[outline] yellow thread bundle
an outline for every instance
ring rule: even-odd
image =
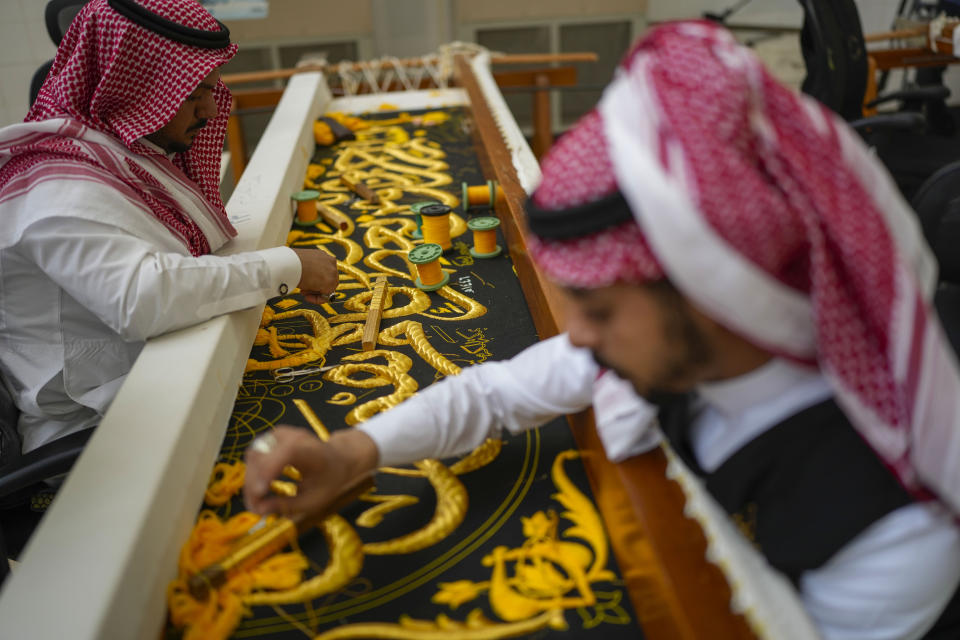
[[[220,462],[215,465],[212,473],[210,482],[204,496],[205,503],[212,506],[220,506],[229,501],[239,490],[243,486],[245,474],[245,464],[239,461],[235,463]]]
[[[302,583],[302,573],[308,566],[307,560],[299,551],[275,555],[255,566],[232,574],[224,585],[211,591],[207,601],[199,601],[191,596],[187,585],[190,577],[202,569],[222,559],[229,551],[232,545],[261,519],[255,513],[243,512],[224,522],[212,511],[202,511],[190,537],[181,550],[179,562],[179,577],[169,584],[167,591],[171,622],[179,629],[185,629],[184,640],[220,640],[230,636],[242,618],[248,612],[243,599],[256,589],[291,589]]]

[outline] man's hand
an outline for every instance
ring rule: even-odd
[[[339,275],[336,258],[327,252],[314,248],[293,248],[301,262],[302,268],[302,274],[298,286],[307,301],[314,304],[320,304],[327,301],[338,285]]]
[[[246,471],[244,498],[247,509],[259,514],[276,513],[287,515],[303,512],[309,515],[320,513],[362,475],[375,469],[378,461],[378,451],[372,439],[360,430],[348,429],[335,432],[327,442],[323,442],[304,429],[278,425],[273,432],[276,442],[268,452],[260,451],[254,445],[248,448],[246,454]],[[281,477],[283,467],[289,464],[297,468],[302,475],[296,497],[283,497],[270,492],[270,482]]]

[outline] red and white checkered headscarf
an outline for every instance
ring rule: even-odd
[[[213,93],[220,113],[198,132],[189,151],[173,155],[173,161],[138,140],[166,125],[205,76],[236,54],[235,43],[219,49],[208,49],[176,42],[134,23],[109,6],[107,0],[91,0],[72,22],[59,47],[51,69],[24,123],[61,122],[61,127],[18,125],[0,139],[0,201],[25,192],[40,180],[57,178],[57,161],[74,160],[89,165],[89,170],[70,172],[81,179],[122,182],[127,192],[186,244],[194,256],[210,252],[236,233],[227,218],[219,192],[219,168],[231,98],[229,90],[219,81]],[[195,0],[137,0],[138,5],[178,25],[205,31],[219,31],[221,25]],[[183,209],[198,206],[204,210],[192,212],[210,219],[218,239],[208,238]],[[169,180],[179,182],[189,194],[185,201],[161,186]],[[121,143],[119,154],[114,146],[101,144],[95,131]]]
[[[728,32],[708,22],[668,24],[651,32],[628,55],[598,106],[555,146],[543,163],[543,181],[532,198],[540,209],[560,209],[601,198],[619,189],[637,220],[575,241],[544,240],[533,245],[534,259],[554,280],[582,288],[669,278],[687,298],[720,323],[763,348],[794,359],[818,363],[851,422],[911,490],[931,489],[960,514],[960,379],[955,358],[931,304],[937,267],[921,236],[918,222],[883,168],[842,122],[820,105],[779,85],[749,50],[739,46]]]

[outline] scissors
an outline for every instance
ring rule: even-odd
[[[282,367],[274,370],[273,375],[276,382],[283,383],[288,383],[293,381],[297,378],[325,372],[330,370],[340,365],[335,364],[322,367],[307,367],[300,369],[296,369],[292,367]]]

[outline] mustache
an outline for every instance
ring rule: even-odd
[[[198,130],[204,128],[208,122],[208,119],[201,119],[195,124],[188,127],[187,131]]]

